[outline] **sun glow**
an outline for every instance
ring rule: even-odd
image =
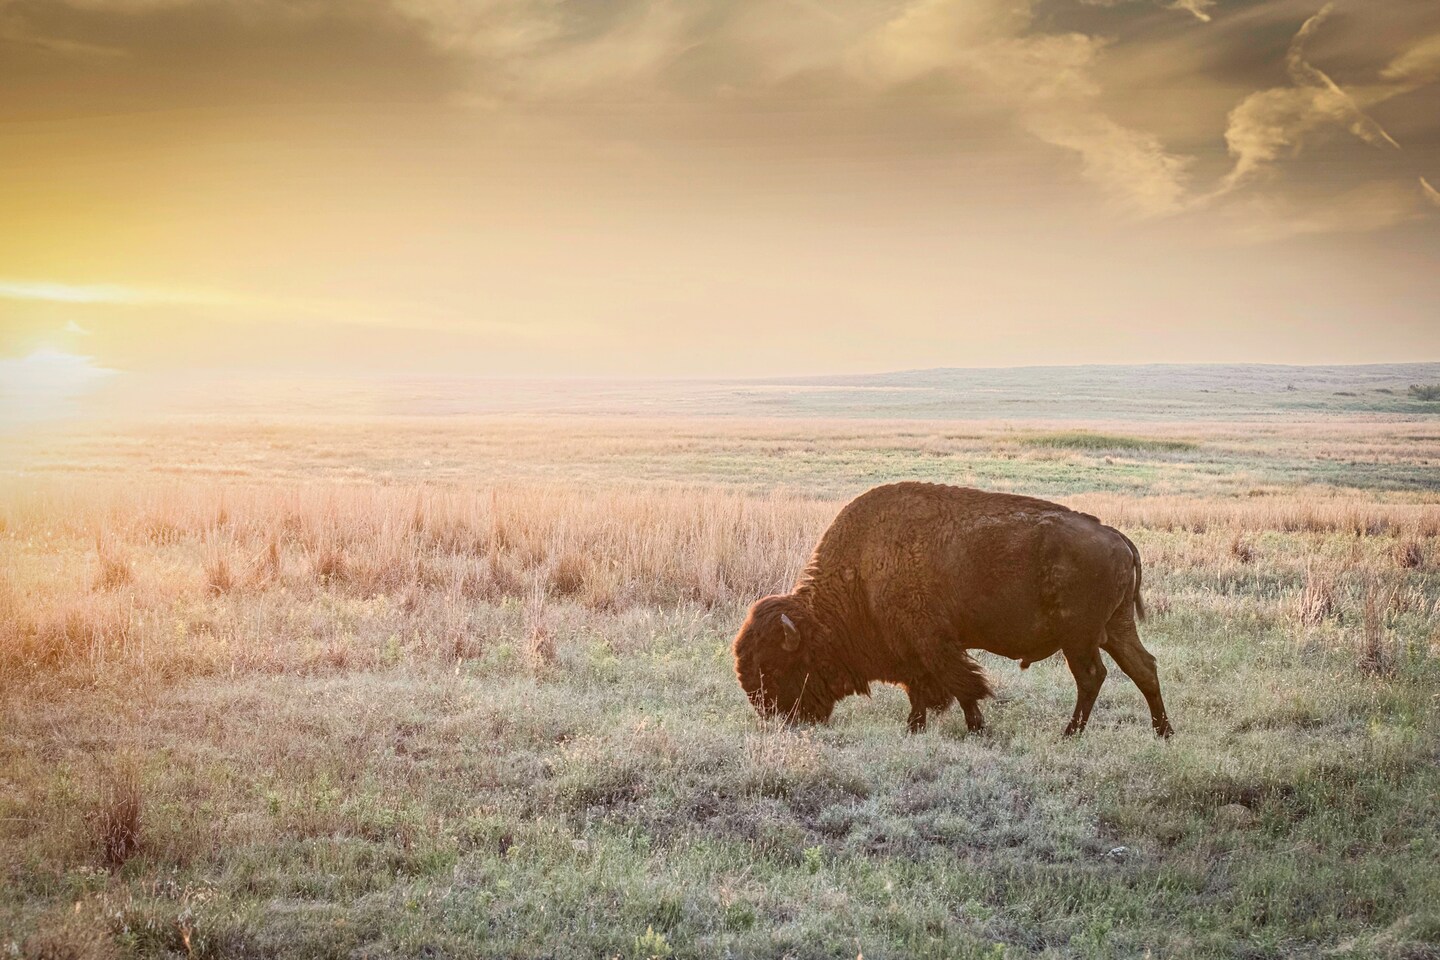
[[[49,348],[40,348],[24,357],[0,359],[0,428],[16,426],[65,417],[74,414],[79,399],[115,375],[116,371],[97,365],[93,358]]]

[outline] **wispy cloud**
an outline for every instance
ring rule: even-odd
[[[1334,5],[1328,4],[1305,21],[1292,40],[1286,55],[1287,72],[1294,86],[1274,88],[1252,94],[1231,111],[1225,138],[1235,164],[1222,185],[1222,192],[1229,191],[1261,171],[1285,152],[1299,150],[1309,134],[1329,126],[1348,126],[1354,134],[1375,145],[1397,146],[1385,131],[1361,109],[1357,102],[1327,75],[1306,60],[1305,45],[1331,13]]]
[[[154,292],[124,286],[104,284],[90,285],[45,281],[0,279],[0,299],[80,304],[130,304],[152,302],[163,299]]]
[[[1207,11],[1215,5],[1215,0],[1174,0],[1174,2],[1168,5],[1168,9],[1187,12],[1202,22],[1210,22],[1213,16]]]
[[[982,90],[986,97],[1004,104],[1014,112],[1018,126],[1042,141],[1078,153],[1086,176],[1134,212],[1149,217],[1177,212],[1185,206],[1187,160],[1168,152],[1158,138],[1117,122],[1101,108],[1096,69],[1106,41],[1079,33],[1048,34],[1032,32],[1033,12],[1029,4],[959,0],[916,0],[863,45],[863,63],[881,77],[902,83],[936,70],[956,77],[962,91]]]
[[[529,324],[492,317],[482,318],[450,308],[438,308],[422,303],[382,303],[310,296],[282,297],[210,289],[142,287],[107,284],[79,284],[41,280],[0,279],[0,300],[66,304],[87,308],[86,316],[109,307],[194,308],[189,312],[197,322],[206,318],[241,318],[250,322],[307,325],[359,326],[401,329],[488,332],[526,340],[546,335]],[[71,318],[63,331],[82,336],[91,333]]]
[[[1440,79],[1440,32],[1421,39],[1392,60],[1381,72],[1382,77],[1398,86],[1397,93],[1407,92]]]
[[[1422,190],[1422,195],[1431,203],[1437,207],[1440,207],[1440,192],[1433,187],[1426,178],[1422,176],[1418,179]]]
[[[1167,9],[1187,13],[1191,15],[1202,22],[1210,22],[1213,18],[1207,11],[1215,5],[1215,0],[1173,0],[1162,5]],[[1133,0],[1080,0],[1081,3],[1092,6],[1112,7],[1135,1]]]
[[[1426,38],[1397,57],[1381,73],[1384,82],[1349,92],[1307,59],[1306,46],[1334,10],[1333,3],[1327,4],[1303,23],[1291,42],[1286,58],[1287,72],[1293,85],[1261,91],[1247,97],[1230,114],[1225,138],[1235,165],[1220,187],[1223,194],[1259,174],[1283,156],[1300,152],[1310,137],[1327,129],[1342,128],[1376,148],[1399,150],[1400,144],[1367,112],[1368,108],[1440,78],[1440,37]]]

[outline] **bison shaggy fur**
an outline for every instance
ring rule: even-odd
[[[1173,732],[1163,703],[1154,657],[1141,645],[1135,622],[1143,617],[1140,555],[1127,536],[1086,514],[1035,498],[934,484],[907,482],[873,488],[847,505],[832,522],[791,593],[764,597],[753,604],[734,642],[737,675],[743,689],[760,714],[824,723],[842,697],[869,693],[872,682],[900,684],[910,698],[909,729],[923,730],[928,715],[960,702],[971,730],[984,726],[979,703],[993,692],[971,650],[982,650],[1029,664],[1063,652],[1077,684],[1077,703],[1065,734],[1083,731],[1107,671],[1099,652],[1105,651],[1145,694],[1156,733],[1167,737]]]

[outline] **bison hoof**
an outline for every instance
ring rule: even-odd
[[[1174,729],[1167,720],[1155,725],[1155,732],[1157,736],[1163,739],[1170,739],[1174,734]]]

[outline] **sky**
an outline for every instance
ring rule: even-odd
[[[1440,11],[1434,0],[546,0],[0,0],[0,376],[8,391],[65,395],[120,375],[163,377],[223,370],[299,376],[400,375],[693,377],[840,373],[943,366],[1168,362],[1374,362],[1440,359]]]

